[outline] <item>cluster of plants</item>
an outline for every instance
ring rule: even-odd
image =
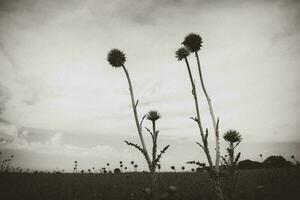
[[[201,37],[198,34],[190,33],[184,39],[180,48],[174,53],[178,61],[184,60],[187,70],[192,90],[191,91],[194,100],[196,116],[190,118],[195,122],[199,129],[200,141],[196,142],[202,150],[206,157],[208,166],[204,163],[197,161],[189,161],[188,164],[193,164],[197,166],[196,171],[203,169],[208,172],[209,176],[215,187],[215,192],[218,200],[228,199],[232,199],[237,179],[236,172],[241,163],[239,161],[241,154],[240,152],[236,154],[235,150],[242,140],[242,138],[239,132],[235,130],[229,130],[223,134],[223,138],[229,146],[226,149],[226,153],[223,157],[220,153],[220,141],[219,126],[220,120],[215,114],[211,99],[206,88],[199,57],[199,53],[202,47],[203,42]],[[125,73],[128,82],[132,108],[137,131],[140,141],[140,145],[125,140],[126,144],[135,148],[144,156],[150,172],[151,186],[149,192],[151,199],[158,199],[157,188],[157,182],[156,169],[160,166],[159,162],[162,156],[170,146],[166,146],[158,153],[157,149],[158,137],[159,132],[156,127],[156,123],[162,116],[155,110],[150,111],[139,120],[138,112],[137,109],[139,101],[134,98],[134,93],[132,84],[128,70],[125,66],[126,58],[125,53],[118,49],[113,49],[108,52],[107,61],[115,68],[122,68]],[[188,58],[192,53],[195,57],[199,76],[200,88],[204,95],[209,109],[213,127],[212,134],[215,140],[215,157],[213,160],[209,147],[208,141],[209,133],[209,129],[205,127],[201,119],[199,104],[199,96],[196,81],[188,59]],[[152,139],[151,150],[148,150],[145,143],[142,124],[145,118],[152,122],[152,129],[145,127],[145,129]],[[171,170],[176,171],[176,167],[171,165]],[[226,182],[227,187],[221,186]],[[271,162],[265,160],[266,165]],[[182,171],[184,171],[185,167],[181,167]]]
[[[0,172],[18,172],[22,171],[22,169],[18,167],[14,167],[12,166],[12,162],[14,158],[14,156],[12,155],[8,158],[6,158],[2,159],[2,152],[0,152]]]
[[[224,196],[221,184],[221,175],[222,177],[221,168],[220,142],[219,131],[219,118],[216,118],[210,97],[205,86],[204,80],[199,57],[199,52],[202,47],[203,42],[201,37],[197,34],[191,33],[186,36],[181,44],[184,45],[175,52],[175,57],[180,61],[184,60],[186,65],[192,89],[192,94],[195,106],[196,116],[190,118],[198,125],[200,136],[200,141],[196,143],[201,147],[207,159],[208,165],[206,169],[215,186],[215,191],[218,199],[223,200]],[[134,118],[141,145],[126,141],[125,143],[137,149],[144,156],[151,174],[151,199],[158,199],[157,188],[156,190],[157,184],[156,170],[162,156],[169,147],[169,145],[165,146],[158,154],[157,149],[157,144],[159,132],[156,127],[156,121],[160,119],[161,115],[156,110],[152,110],[143,116],[140,121],[139,118],[137,108],[139,100],[135,100],[133,88],[128,69],[125,67],[126,57],[124,52],[118,49],[113,49],[108,52],[107,60],[112,67],[117,68],[122,68],[125,73],[128,82]],[[208,105],[213,127],[213,133],[215,140],[215,146],[216,154],[214,162],[209,149],[208,141],[209,131],[204,125],[201,120],[197,89],[195,81],[188,58],[190,54],[194,54],[197,62],[197,67],[202,91],[204,95]],[[227,160],[222,156],[224,163],[230,172],[230,175],[234,173],[236,165],[240,156],[240,152],[236,157],[234,154],[234,150],[241,140],[240,134],[234,135],[232,130],[224,134],[224,139],[228,142],[229,146],[227,149],[229,159]],[[147,148],[144,138],[142,125],[145,118],[152,122],[152,129],[145,127],[146,130],[152,138],[152,147],[150,152]],[[199,167],[205,167],[205,164],[195,161],[190,161],[189,164],[195,164]],[[171,166],[172,170],[176,171],[175,166]]]
[[[138,164],[137,164],[133,161],[127,164],[131,165],[131,167],[127,167],[123,161],[119,161],[119,168],[117,167],[113,169],[109,169],[111,168],[111,164],[110,163],[106,163],[106,167],[101,167],[99,168],[95,167],[89,168],[85,170],[86,169],[79,170],[78,165],[78,161],[74,161],[73,173],[101,173],[105,174],[110,173],[114,173],[131,172],[137,172],[138,168]]]

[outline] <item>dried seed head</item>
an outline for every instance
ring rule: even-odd
[[[184,59],[190,55],[190,53],[186,48],[182,47],[178,49],[175,53],[175,57],[176,57],[178,61],[180,61]]]
[[[109,63],[111,65],[116,68],[121,67],[123,64],[124,66],[125,60],[126,62],[126,57],[124,53],[118,49],[113,49],[111,50],[110,50],[107,56],[107,60]]]
[[[160,117],[161,119],[161,115],[155,110],[151,110],[151,112],[150,110],[146,116],[147,119],[151,121],[155,121],[159,119]]]
[[[234,130],[230,130],[226,132],[223,137],[227,142],[234,143],[239,142],[243,139],[242,138],[239,132],[238,132]]]
[[[199,51],[202,46],[202,42],[203,43],[201,36],[200,38],[200,35],[193,33],[191,33],[187,35],[182,43],[190,52],[195,52]]]

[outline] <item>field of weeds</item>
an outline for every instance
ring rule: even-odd
[[[145,173],[98,174],[55,174],[39,173],[35,174],[23,173],[2,173],[0,176],[0,187],[1,199],[6,200],[11,200],[18,199],[23,200],[27,199],[36,200],[105,200],[138,200],[147,199],[145,189],[150,183],[148,178],[149,174]],[[299,199],[300,195],[300,173],[299,168],[290,168],[288,169],[266,169],[244,170],[238,171],[239,176],[236,190],[234,193],[234,199],[253,200],[261,199],[266,200],[286,199],[293,200]],[[159,192],[162,199],[199,200],[212,200],[216,199],[214,189],[209,177],[205,172],[185,173],[177,173],[158,173]],[[168,189],[171,185],[176,187],[176,191]]]

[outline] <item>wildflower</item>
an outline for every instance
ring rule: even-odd
[[[151,121],[155,121],[159,119],[160,117],[161,119],[161,115],[155,110],[151,110],[151,112],[150,110],[146,116],[147,119]]]
[[[126,60],[126,58],[125,54],[121,51],[117,49],[113,49],[111,50],[110,50],[107,56],[107,60],[109,63],[111,65],[116,68],[123,66]]]
[[[191,33],[187,35],[182,43],[190,52],[195,52],[199,51],[202,46],[202,42],[203,43],[201,36],[200,38],[200,35],[193,33]]]
[[[223,137],[227,142],[232,143],[240,142],[242,139],[242,138],[239,132],[238,132],[234,130],[230,130],[226,132]]]
[[[186,48],[182,47],[178,49],[175,53],[175,57],[176,57],[178,61],[180,61],[186,58],[190,55],[190,53]]]

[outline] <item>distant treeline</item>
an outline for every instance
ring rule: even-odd
[[[237,167],[240,169],[247,169],[266,168],[284,168],[289,167],[300,166],[299,162],[297,161],[294,162],[296,163],[292,163],[292,162],[285,159],[284,157],[280,156],[270,156],[267,158],[262,162],[254,161],[247,159],[239,162]],[[293,160],[293,155],[292,158]]]

